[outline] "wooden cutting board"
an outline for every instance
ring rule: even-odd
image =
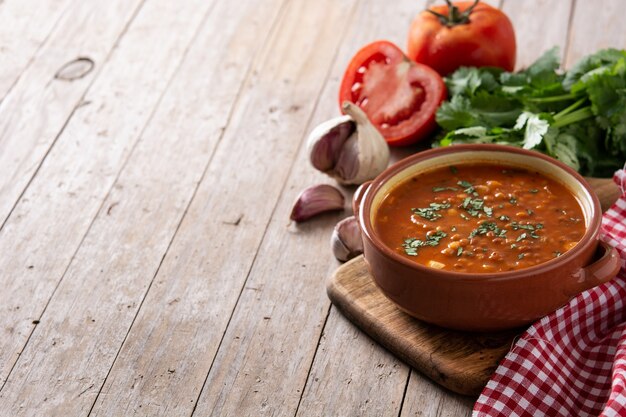
[[[360,256],[339,267],[327,282],[327,290],[329,298],[343,313],[349,319],[371,337],[408,364],[441,385],[457,393],[475,396],[479,394],[501,360],[512,346],[516,337],[522,334],[525,329],[483,334],[455,331],[428,324],[415,319],[400,310],[380,292],[373,282],[362,256]],[[604,211],[618,198],[619,190],[609,179],[588,179],[600,199]]]

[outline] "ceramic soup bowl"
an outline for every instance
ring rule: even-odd
[[[558,309],[579,293],[612,279],[620,269],[620,260],[616,250],[598,240],[602,214],[598,198],[583,178],[573,170],[560,162],[536,152],[501,145],[459,145],[421,152],[402,160],[389,168],[371,182],[362,185],[355,195],[353,203],[362,233],[365,260],[376,284],[385,295],[405,312],[423,321],[449,328],[472,331],[494,331],[526,325]],[[575,197],[582,209],[585,225],[585,233],[578,243],[560,256],[534,266],[512,271],[487,273],[470,273],[436,269],[414,262],[383,243],[375,229],[377,213],[383,199],[395,186],[419,174],[443,167],[471,163],[496,163],[541,173],[565,186]]]

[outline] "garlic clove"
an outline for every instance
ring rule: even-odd
[[[343,112],[351,117],[356,122],[358,139],[358,167],[356,175],[349,179],[349,183],[354,184],[361,184],[366,181],[373,179],[385,170],[389,162],[390,156],[389,146],[382,135],[369,120],[364,111],[356,105],[347,101],[342,104]]]
[[[337,223],[333,231],[331,239],[331,246],[334,256],[340,261],[344,262],[357,256],[363,252],[363,245],[360,228],[357,220],[354,216],[350,216]]]
[[[323,172],[326,172],[333,169],[337,162],[341,149],[346,141],[356,129],[356,125],[350,116],[345,115],[335,118],[322,123],[315,128],[310,134],[307,141],[311,163],[317,169]]]
[[[342,109],[347,115],[326,121],[315,128],[310,134],[307,142],[311,162],[314,167],[336,179],[340,184],[360,184],[377,176],[387,167],[389,160],[389,148],[384,138],[376,128],[372,125],[367,116],[359,107],[352,103],[345,102]]]
[[[334,169],[337,181],[342,184],[353,184],[352,180],[358,177],[360,165],[359,156],[359,148],[358,135],[355,133],[346,140],[341,150]]]
[[[300,193],[295,202],[291,212],[290,219],[297,222],[302,222],[316,215],[327,211],[342,210],[344,207],[345,199],[342,193],[336,188],[330,185],[324,184],[318,184],[307,188]]]

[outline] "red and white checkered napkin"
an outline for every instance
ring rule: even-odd
[[[474,407],[473,417],[497,416],[626,416],[626,193],[604,214],[602,222],[602,239],[618,249],[622,258],[622,268],[618,276],[611,281],[580,294],[567,305],[539,321],[524,333],[502,362],[484,389]],[[613,180],[626,192],[626,171],[618,171]]]

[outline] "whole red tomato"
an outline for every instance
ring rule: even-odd
[[[446,97],[446,89],[443,80],[439,74],[429,67],[409,60],[397,46],[387,41],[377,41],[362,47],[351,60],[344,74],[339,93],[340,106],[345,101],[350,101],[362,108],[370,120],[383,136],[389,145],[396,146],[413,144],[428,137],[436,127],[435,113],[440,104]]]
[[[452,3],[446,0],[447,5],[435,6],[420,13],[412,22],[408,38],[408,57],[418,62],[428,65],[443,75],[447,75],[461,66],[494,66],[510,71],[514,70],[516,57],[516,44],[513,26],[507,16],[499,10],[483,3],[466,1]]]

